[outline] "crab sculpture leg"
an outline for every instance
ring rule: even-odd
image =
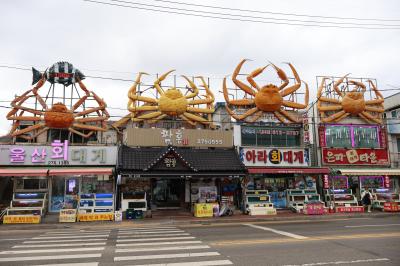
[[[337,122],[341,120],[350,115],[350,114],[346,112],[343,110],[342,101],[337,99],[330,98],[324,97],[319,97],[319,101],[329,102],[330,103],[334,103],[333,105],[325,106],[319,106],[319,110],[324,114],[322,119],[323,122]],[[335,91],[340,97],[341,99],[346,95],[339,89],[339,85],[343,83],[343,81],[351,74],[349,73],[340,78],[335,83],[334,81],[333,88]],[[340,111],[327,117],[324,117],[325,116],[324,112],[327,111]],[[324,85],[324,83],[321,83],[321,85],[318,91],[320,96],[321,92]]]
[[[183,119],[186,120],[186,118],[196,122],[199,122],[203,124],[207,124],[207,125],[211,123],[212,122],[198,115],[196,115],[189,112],[213,113],[214,111],[213,109],[199,108],[188,107],[186,112],[179,116]],[[188,77],[184,76],[182,76],[189,84],[193,91],[194,92],[184,97],[187,99],[193,98],[197,96],[199,92],[199,90],[194,82],[189,79]],[[207,87],[206,92],[210,92],[204,80],[205,79],[202,79],[203,85]],[[214,98],[213,94],[211,98]],[[207,102],[207,99],[205,99],[205,102]]]
[[[28,99],[33,97],[29,94],[35,90],[37,92],[38,89],[43,86],[45,80],[43,77],[36,85],[33,89],[29,90],[20,96],[14,99],[11,103],[11,105],[13,108],[6,116],[8,120],[13,120],[14,124],[11,129],[9,133],[12,137],[20,136],[25,139],[30,140],[37,136],[46,130],[41,130],[33,136],[25,136],[24,134],[34,130],[46,128],[44,123],[40,123],[33,125],[21,130],[16,130],[20,125],[20,121],[43,121],[42,114],[43,116],[43,111],[36,110],[31,108],[25,107],[21,105]],[[44,108],[45,104],[43,105],[44,101],[40,102],[41,96],[39,99],[37,94],[33,96],[36,97],[43,107]],[[27,112],[32,114],[35,116],[25,116],[23,112]],[[18,111],[22,111],[18,114],[17,116]]]
[[[327,78],[323,76],[323,78],[317,92],[317,97],[318,101],[317,105],[319,112],[320,110],[321,120],[324,122],[330,122],[336,120],[337,120],[342,117],[343,118],[349,115],[344,112],[342,112],[337,116],[335,116],[327,118],[325,116],[325,111],[337,111],[342,110],[341,100],[326,97],[322,96],[322,91],[325,86]],[[327,106],[323,106],[321,102],[325,102],[330,103],[335,105]],[[335,90],[335,91],[340,93],[341,95],[341,90]]]
[[[32,90],[32,92],[35,96],[38,101],[42,106],[43,110],[46,110],[48,108],[47,105],[43,99],[38,93],[38,90],[45,84],[46,80],[45,76],[43,73],[42,77],[37,84]]]

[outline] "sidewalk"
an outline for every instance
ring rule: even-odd
[[[221,217],[199,218],[192,216],[167,216],[141,219],[137,220],[124,220],[120,222],[105,221],[93,222],[61,223],[58,222],[58,215],[54,214],[47,214],[42,220],[41,224],[0,224],[0,230],[26,230],[49,229],[81,228],[94,227],[136,227],[154,225],[171,225],[184,226],[207,225],[217,224],[221,225],[226,224],[244,223],[265,222],[289,222],[287,221],[294,222],[298,221],[300,222],[316,220],[325,221],[341,219],[380,217],[389,217],[391,216],[400,217],[400,213],[375,211],[371,213],[337,213],[321,215],[308,215],[286,211],[278,211],[278,215],[260,216],[252,216],[241,214],[236,214],[232,216]]]

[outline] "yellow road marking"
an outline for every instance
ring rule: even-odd
[[[323,219],[309,220],[305,219],[293,220],[288,220],[260,221],[243,221],[233,222],[219,223],[221,222],[216,223],[210,222],[206,220],[204,220],[204,224],[181,224],[183,225],[176,224],[175,226],[182,228],[192,228],[201,227],[205,228],[210,227],[224,227],[230,225],[232,226],[237,225],[243,225],[243,223],[256,224],[281,224],[302,223],[308,223],[329,222],[342,221],[355,220],[359,220],[372,219],[370,218],[364,218],[360,217],[362,218],[349,218],[327,219]]]
[[[246,245],[270,244],[288,243],[289,242],[303,242],[312,241],[335,240],[353,239],[374,238],[381,238],[396,237],[394,238],[400,237],[400,233],[396,232],[390,233],[365,234],[341,235],[336,235],[317,237],[311,237],[304,239],[283,238],[273,239],[264,239],[232,240],[218,241],[214,242],[210,242],[207,244],[214,246],[223,246]]]

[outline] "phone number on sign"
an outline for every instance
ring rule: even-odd
[[[197,139],[197,144],[201,144],[216,145],[222,145],[223,143],[223,142],[220,138],[219,140],[213,139],[206,139],[200,138],[202,139]]]
[[[69,161],[63,160],[59,161],[48,161],[48,165],[69,165]]]

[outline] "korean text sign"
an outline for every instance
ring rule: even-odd
[[[304,167],[309,165],[309,156],[308,149],[300,149],[292,148],[294,149],[286,148],[257,148],[242,147],[240,150],[240,157],[243,163],[247,166],[253,167],[270,166],[285,166]]]
[[[387,165],[390,163],[389,160],[388,153],[386,149],[355,149],[333,148],[322,148],[322,158],[323,164],[330,165],[328,164],[337,165]]]
[[[117,147],[103,146],[73,146],[69,145],[68,141],[55,141],[50,145],[4,145],[0,146],[0,164],[3,165],[113,165],[116,163],[117,151]]]

